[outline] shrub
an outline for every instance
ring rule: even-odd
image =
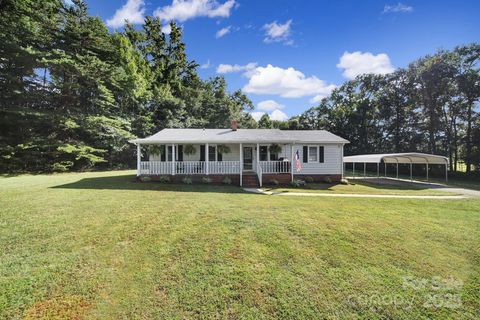
[[[165,176],[160,176],[159,181],[162,183],[169,183],[170,181],[170,177],[168,176],[163,175]]]
[[[310,176],[306,176],[308,177],[305,177],[305,182],[308,183],[312,183],[314,182],[314,178]]]
[[[279,185],[279,181],[275,179],[273,179],[269,181],[269,184],[274,186],[278,186]]]
[[[294,187],[301,187],[306,186],[306,182],[303,180],[298,179],[294,179],[294,180],[290,182],[291,186]]]
[[[232,180],[227,176],[223,178],[222,183],[225,184],[230,185],[232,182]]]
[[[324,178],[324,182],[329,184],[333,183],[332,182],[331,178],[327,176],[327,177]]]
[[[192,184],[192,178],[189,176],[185,176],[182,180],[183,183],[188,185]]]
[[[60,161],[62,162],[57,162],[52,165],[52,170],[55,172],[65,172],[69,170],[74,164],[72,161]]]
[[[150,182],[152,180],[150,176],[142,176],[139,178],[141,182]]]
[[[202,182],[206,184],[210,184],[212,181],[212,179],[208,177],[203,177],[202,180]]]

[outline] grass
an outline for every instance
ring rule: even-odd
[[[317,183],[310,183],[303,187],[298,188],[288,187],[269,187],[263,188],[267,191],[278,192],[296,192],[319,193],[359,194],[395,195],[443,195],[455,195],[456,193],[427,188],[416,184],[404,183],[396,183],[393,181],[386,181],[382,184],[376,183],[371,183],[367,181],[355,180],[351,180],[348,185],[339,184]]]
[[[480,317],[480,199],[447,200],[280,197],[244,193],[238,187],[190,186],[133,182],[132,171],[127,172],[81,173],[0,178],[0,318],[11,319],[81,319],[117,319],[121,318],[162,319],[277,319],[362,318],[366,319],[395,318],[441,318],[472,319]]]

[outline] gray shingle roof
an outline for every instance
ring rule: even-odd
[[[306,130],[300,131],[272,129],[239,129],[235,131],[231,129],[164,129],[149,137],[142,139],[134,139],[129,142],[142,144],[155,143],[238,143],[263,143],[267,142],[286,143],[302,142],[323,143],[348,143],[348,141],[325,130]]]

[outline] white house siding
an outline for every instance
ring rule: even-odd
[[[294,147],[294,153],[298,150],[300,157],[302,168],[300,172],[294,171],[294,175],[323,174],[341,174],[343,162],[342,161],[342,144],[295,144]],[[318,162],[314,163],[303,163],[303,146],[324,146],[324,162],[322,163]]]

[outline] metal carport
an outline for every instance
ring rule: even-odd
[[[377,176],[379,176],[379,168],[382,161],[385,165],[385,175],[386,177],[387,163],[396,164],[396,177],[398,180],[398,164],[410,164],[410,180],[412,180],[412,164],[422,164],[426,165],[426,177],[428,182],[429,176],[428,177],[429,165],[436,164],[445,165],[445,179],[448,183],[448,169],[449,161],[447,157],[430,154],[418,153],[393,153],[391,154],[370,154],[349,156],[345,156],[343,159],[344,163],[353,163],[353,172],[355,175],[355,163],[364,163],[364,175],[366,170],[366,163],[377,163]]]

